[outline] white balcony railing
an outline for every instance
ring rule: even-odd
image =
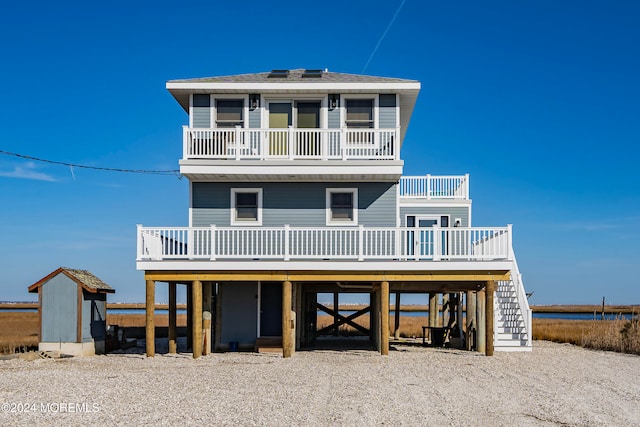
[[[428,174],[423,176],[406,176],[401,178],[399,183],[400,197],[407,198],[446,199],[458,199],[465,200],[469,199],[469,175],[451,176],[433,176]]]
[[[286,225],[282,227],[177,227],[153,228],[138,226],[137,237],[137,260],[144,260],[256,260],[317,260],[338,259],[364,261],[368,260],[431,261],[464,260],[474,261],[489,260],[508,260],[511,256],[511,226],[492,228],[442,228],[438,227],[420,228],[317,227],[290,227]]]
[[[399,159],[399,129],[298,129],[291,127],[284,129],[209,128],[195,128],[183,127],[183,159],[247,159],[262,160],[295,159],[348,160],[354,159],[387,160]]]

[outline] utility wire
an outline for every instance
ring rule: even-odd
[[[57,161],[39,158],[31,156],[5,151],[0,149],[0,154],[46,163],[67,166],[71,168],[80,168],[98,170],[116,172],[161,175],[174,175],[180,179],[181,177],[179,170],[155,170],[133,169],[114,168],[93,166],[83,165],[66,162]]]

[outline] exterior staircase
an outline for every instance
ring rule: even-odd
[[[517,263],[514,258],[510,281],[499,281],[497,286],[496,297],[494,300],[494,311],[495,315],[494,324],[494,351],[532,351],[531,310],[529,306],[522,282],[522,278],[518,268]]]

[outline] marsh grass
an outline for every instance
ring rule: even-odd
[[[0,312],[0,354],[12,354],[18,352],[24,352],[38,348],[38,312]]]

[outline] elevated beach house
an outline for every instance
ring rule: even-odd
[[[388,354],[390,335],[390,294],[429,293],[430,316],[423,321],[433,332],[459,338],[458,344],[490,354],[495,350],[531,350],[531,314],[512,247],[512,226],[473,226],[468,175],[446,176],[403,176],[402,146],[420,87],[419,81],[314,70],[295,69],[229,76],[169,81],[165,86],[188,115],[188,125],[183,127],[183,155],[179,162],[181,174],[189,180],[188,226],[137,227],[137,268],[145,272],[147,300],[147,356],[155,354],[153,314],[156,282],[169,284],[169,351],[176,352],[175,321],[176,286],[187,286],[188,346],[192,346],[194,358],[211,351],[276,347],[287,357],[298,349],[312,346],[317,337],[328,331],[316,325],[318,309],[329,313],[335,321],[328,329],[350,324],[368,337],[382,354]],[[339,294],[350,292],[369,294],[369,305],[349,316],[318,303],[318,294]],[[354,318],[368,313],[369,327],[355,324]]]

